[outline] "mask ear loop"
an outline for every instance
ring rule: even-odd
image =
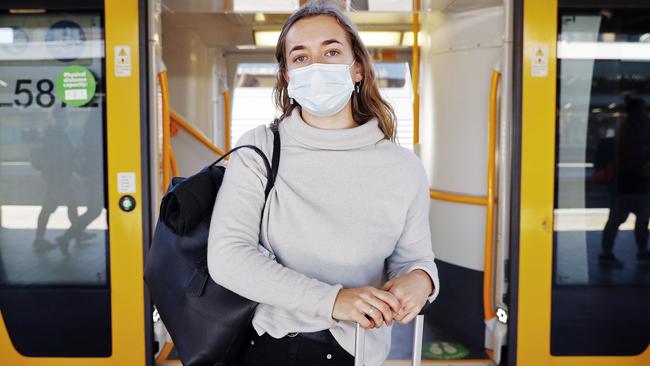
[[[360,88],[361,81],[360,83],[360,81],[357,83],[355,83],[355,90],[358,95]],[[350,69],[354,64],[356,61],[357,60],[353,60],[353,62],[349,65]]]

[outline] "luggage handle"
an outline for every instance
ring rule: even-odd
[[[414,335],[412,354],[412,366],[421,366],[422,337],[423,333],[424,317],[422,310],[419,315],[415,316]],[[364,366],[364,359],[365,337],[365,329],[358,323],[356,323],[355,346],[355,353],[354,366]]]

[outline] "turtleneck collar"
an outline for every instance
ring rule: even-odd
[[[359,148],[376,143],[385,137],[378,125],[378,121],[375,117],[360,125],[352,128],[334,129],[322,129],[310,125],[303,120],[300,113],[300,108],[296,107],[292,111],[280,124],[291,137],[306,145],[322,149],[333,150],[343,150]]]

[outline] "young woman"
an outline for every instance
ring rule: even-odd
[[[389,353],[393,320],[405,324],[413,320],[427,301],[432,302],[438,294],[439,282],[430,240],[428,179],[419,158],[411,151],[395,143],[395,118],[392,108],[381,97],[368,53],[351,21],[338,8],[318,2],[309,2],[291,15],[282,30],[276,50],[279,68],[274,100],[283,114],[275,120],[281,136],[281,157],[277,178],[265,204],[266,169],[260,156],[250,149],[240,149],[232,154],[214,208],[208,244],[208,269],[215,282],[259,303],[252,322],[252,337],[241,366],[353,365],[355,322],[366,328],[365,355],[366,366],[381,366]],[[274,134],[266,125],[247,131],[236,144],[253,144],[262,149],[271,160]],[[274,254],[265,254],[258,249],[258,240]]]

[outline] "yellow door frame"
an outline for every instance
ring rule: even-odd
[[[517,365],[532,366],[650,366],[650,347],[638,356],[552,356],[550,350],[552,262],[553,258],[554,177],[555,173],[556,71],[556,53],[558,4],[557,0],[525,0],[523,6],[523,34],[521,176],[519,271],[517,338]],[[532,77],[533,50],[538,46],[546,46],[548,50],[548,75],[544,77]]]
[[[140,104],[139,15],[139,0],[105,0],[105,36],[107,152],[107,175],[110,255],[112,356],[103,358],[73,357],[26,357],[18,353],[11,342],[1,315],[0,317],[0,364],[16,366],[145,366],[146,362],[143,266],[143,213],[141,155]],[[136,176],[136,193],[130,193],[138,203],[131,212],[122,211],[118,206],[117,172],[134,172]],[[126,77],[115,77],[115,46],[130,46],[131,75]]]

